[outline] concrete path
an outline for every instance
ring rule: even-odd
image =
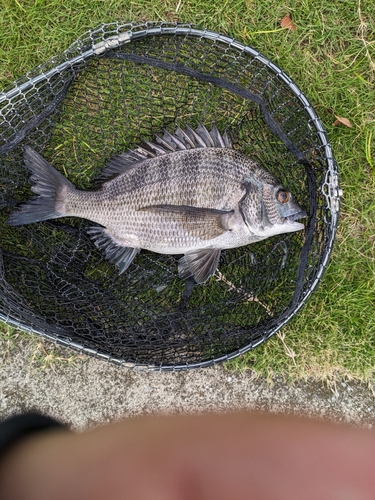
[[[66,423],[73,429],[82,430],[116,419],[148,414],[185,413],[242,409],[289,413],[319,417],[370,427],[375,424],[375,400],[372,391],[364,384],[339,380],[331,389],[324,384],[312,381],[305,381],[294,384],[288,384],[277,378],[271,382],[256,377],[249,371],[242,373],[229,372],[222,366],[206,369],[172,373],[135,372],[86,356],[75,357],[73,362],[67,361],[72,353],[51,343],[30,337],[23,337],[9,353],[5,341],[0,347],[0,417],[4,418],[16,412],[36,410],[52,416]],[[51,352],[62,359],[46,365],[46,361],[51,357]]]

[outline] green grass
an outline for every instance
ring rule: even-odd
[[[370,2],[347,0],[323,0],[319,3],[308,0],[286,2],[242,0],[223,1],[215,0],[168,1],[162,0],[63,0],[0,0],[0,88],[4,87],[53,55],[63,51],[85,31],[103,22],[118,20],[165,20],[195,23],[231,36],[257,49],[283,69],[300,87],[319,114],[325,126],[339,166],[341,186],[344,192],[337,240],[328,269],[321,284],[301,312],[276,336],[252,352],[238,358],[227,364],[228,369],[250,368],[263,375],[282,374],[292,378],[311,377],[322,379],[344,376],[375,381],[375,89],[375,14]],[[296,32],[280,28],[279,21],[287,12],[291,12]],[[20,339],[5,326],[1,326],[1,338],[11,344]],[[336,115],[350,119],[353,127],[333,126],[334,118],[331,109]]]

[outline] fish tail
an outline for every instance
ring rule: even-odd
[[[60,173],[48,162],[40,155],[30,147],[26,146],[24,152],[25,165],[31,173],[30,180],[33,192],[39,195],[20,206],[18,211],[13,212],[9,217],[7,221],[8,224],[14,226],[26,224],[62,217],[66,215],[65,206],[65,201],[68,193],[75,189],[72,183]]]

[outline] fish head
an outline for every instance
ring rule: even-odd
[[[306,212],[301,208],[295,200],[293,194],[282,185],[267,184],[263,184],[262,191],[262,197],[261,224],[266,232],[272,231],[272,234],[278,234],[297,231],[303,229],[305,225],[296,221],[307,216]]]
[[[266,182],[259,182],[248,184],[245,195],[240,204],[240,209],[242,217],[251,232],[262,239],[278,234],[298,231],[304,229],[304,225],[297,220],[307,216],[306,212],[301,208],[295,200],[293,194],[287,189],[276,181],[271,183],[268,178]]]

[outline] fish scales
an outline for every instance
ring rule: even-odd
[[[189,227],[184,227],[183,223],[177,226],[172,217],[139,210],[143,207],[162,204],[192,206],[225,210],[231,210],[242,194],[241,181],[255,164],[241,155],[242,162],[237,161],[239,156],[234,150],[227,150],[223,156],[221,149],[208,148],[199,150],[189,150],[177,152],[171,157],[162,156],[147,160],[136,168],[124,173],[105,184],[100,191],[90,193],[77,191],[69,193],[66,204],[66,210],[68,214],[96,221],[109,229],[126,244],[128,234],[138,237],[140,246],[152,250],[157,246],[169,253],[173,237],[178,234],[178,246],[184,247],[201,244],[201,237],[189,234]],[[203,235],[204,227],[199,234]],[[165,230],[161,231],[163,225]]]
[[[31,171],[32,190],[41,196],[24,206],[9,217],[8,223],[16,225],[70,215],[90,220],[102,226],[94,226],[88,230],[96,245],[104,250],[108,258],[118,265],[121,272],[127,269],[141,248],[165,254],[184,254],[179,264],[179,274],[184,278],[193,275],[198,283],[205,281],[215,272],[222,249],[242,246],[281,233],[301,230],[304,226],[295,220],[306,215],[293,200],[292,194],[279,184],[273,175],[252,159],[233,149],[225,133],[222,137],[215,127],[210,132],[201,124],[195,132],[187,127],[185,132],[178,128],[174,135],[166,133],[162,138],[156,137],[155,144],[147,142],[147,148],[136,149],[113,158],[102,172],[104,182],[97,191],[80,191],[31,148],[25,148],[26,167]]]

